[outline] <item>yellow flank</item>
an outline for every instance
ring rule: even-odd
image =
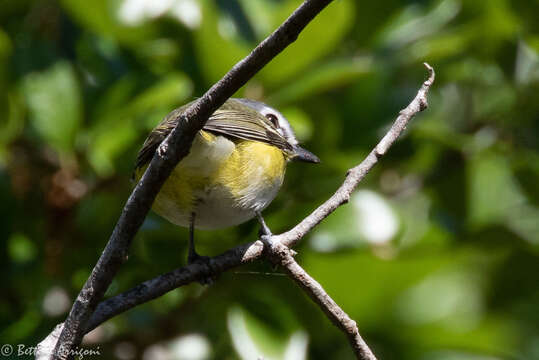
[[[245,197],[255,197],[257,191],[262,191],[269,185],[277,181],[281,181],[285,171],[285,159],[281,150],[273,146],[264,143],[253,141],[240,141],[236,146],[235,150],[227,160],[222,165],[213,181],[226,186],[234,197],[239,200]]]
[[[204,222],[203,203],[215,202],[224,206],[252,211],[259,211],[258,207],[264,207],[272,200],[283,180],[286,166],[286,162],[283,152],[276,147],[261,142],[242,140],[233,142],[223,137],[201,131],[195,139],[189,155],[179,163],[165,183],[157,197],[153,207],[154,211],[176,224],[185,226],[189,216],[192,212],[197,213],[197,218]],[[136,170],[136,178],[139,180],[147,166]]]
[[[204,151],[217,137],[205,131],[200,131],[194,141],[189,155],[181,161],[172,172],[157,196],[153,206],[154,211],[168,219],[167,213],[178,211],[192,212],[195,200],[194,195],[197,191],[201,191],[209,181],[212,174],[211,170],[217,168],[210,160],[207,151]],[[148,164],[136,170],[135,175],[138,182],[148,166]]]

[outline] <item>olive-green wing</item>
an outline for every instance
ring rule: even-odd
[[[282,149],[290,149],[290,146],[286,140],[265,117],[256,111],[233,100],[229,100],[210,117],[203,128],[206,131],[232,138],[264,142],[275,146]],[[191,104],[188,104],[173,111],[150,133],[138,154],[135,168],[139,168],[150,162],[159,145],[173,129],[176,125],[181,113]],[[233,105],[230,101],[234,101]]]
[[[180,114],[186,109],[187,105],[186,105],[171,111],[157,127],[153,129],[146,139],[142,147],[137,156],[135,167],[137,169],[149,163],[153,157],[154,154],[160,144],[175,127]]]
[[[265,117],[254,110],[249,109],[244,110],[224,109],[218,109],[208,120],[203,129],[210,132],[233,138],[263,142],[277,147],[283,149],[290,149],[290,146],[286,140]]]

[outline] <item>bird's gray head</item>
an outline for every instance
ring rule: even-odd
[[[294,146],[298,144],[298,142],[292,129],[288,121],[280,112],[264,103],[257,101],[249,99],[236,99],[245,105],[250,107],[257,111],[263,115],[274,125],[277,130],[287,141],[289,143]]]
[[[236,100],[257,111],[268,119],[276,129],[286,140],[292,147],[295,153],[294,160],[316,163],[320,162],[319,158],[315,155],[299,146],[293,130],[289,122],[280,112],[264,103],[249,99],[237,98]]]

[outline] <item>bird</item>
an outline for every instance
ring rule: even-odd
[[[208,257],[199,255],[196,251],[194,237],[195,229],[208,230],[225,228],[237,225],[257,217],[260,223],[262,234],[271,234],[261,214],[276,196],[283,183],[287,163],[291,161],[299,161],[318,164],[320,160],[316,155],[301,147],[288,120],[278,111],[262,102],[241,98],[230,98],[210,116],[204,126],[195,136],[188,155],[179,162],[165,182],[156,197],[152,206],[153,211],[175,225],[189,228],[188,264],[200,261],[208,261]],[[137,155],[134,173],[135,180],[139,181],[161,143],[176,126],[182,114],[193,102],[172,111],[150,132]]]

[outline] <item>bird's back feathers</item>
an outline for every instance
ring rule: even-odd
[[[234,99],[230,99],[214,113],[210,117],[203,128],[203,130],[230,138],[233,140],[241,139],[262,142],[276,147],[283,150],[291,150],[291,146],[270,121],[257,111],[249,107]],[[140,168],[150,162],[159,145],[174,128],[178,122],[183,111],[185,111],[191,103],[190,103],[174,110],[166,116],[164,120],[150,133],[138,154],[135,166],[136,169]]]

